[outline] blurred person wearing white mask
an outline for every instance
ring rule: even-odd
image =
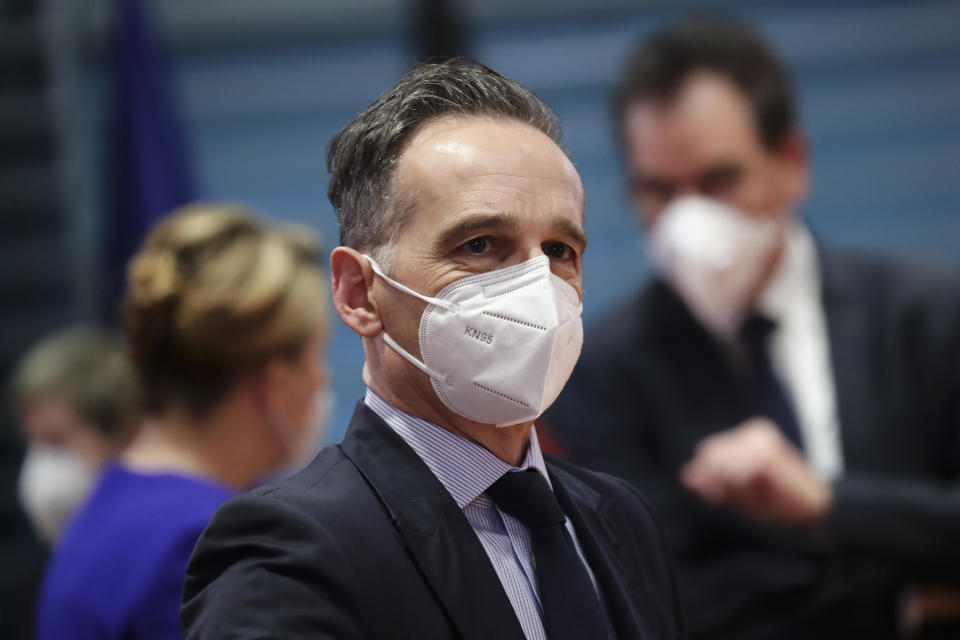
[[[765,43],[747,27],[721,18],[691,18],[652,34],[631,56],[616,97],[617,120],[631,196],[657,277],[587,333],[580,363],[546,420],[571,460],[628,478],[659,505],[676,557],[693,637],[743,640],[772,638],[896,638],[901,627],[923,618],[935,626],[960,610],[938,586],[960,584],[960,500],[955,489],[960,474],[960,278],[950,270],[824,247],[798,214],[810,183],[807,151],[787,70]]]
[[[59,332],[40,341],[23,356],[13,375],[11,387],[27,446],[17,488],[21,503],[36,531],[47,544],[55,545],[69,519],[86,498],[101,467],[119,454],[135,435],[137,424],[135,383],[120,337],[106,330],[90,327],[76,327]]]
[[[66,529],[47,570],[37,612],[39,639],[80,638],[179,639],[179,600],[188,559],[196,541],[215,509],[223,502],[281,468],[305,465],[323,440],[322,422],[329,400],[327,372],[323,360],[327,338],[325,287],[317,245],[303,229],[271,228],[236,205],[194,205],[171,213],[154,227],[129,265],[129,278],[123,306],[124,330],[128,353],[139,389],[142,420],[138,433],[116,461],[104,465],[91,494]]]

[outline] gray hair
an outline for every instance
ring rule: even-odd
[[[372,252],[383,268],[390,269],[391,255],[389,245],[409,215],[411,207],[398,204],[392,182],[398,161],[407,142],[418,128],[430,120],[447,115],[487,117],[518,121],[540,130],[561,147],[561,129],[558,117],[540,98],[511,79],[479,63],[460,59],[454,59],[446,62],[419,66],[401,79],[396,86],[379,97],[331,140],[327,153],[327,169],[330,174],[328,196],[338,216],[341,245]]]
[[[123,343],[119,336],[106,330],[90,327],[75,327],[50,335],[32,347],[22,358],[15,369],[11,382],[11,389],[15,402],[22,406],[35,400],[52,397],[62,400],[106,439],[123,443],[136,429],[136,411],[137,391],[132,370],[124,352]]]

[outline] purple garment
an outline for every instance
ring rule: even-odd
[[[217,507],[236,493],[225,487],[202,479],[169,473],[157,474],[138,473],[114,464],[105,468],[88,500],[72,520],[48,565],[37,611],[38,640],[73,639],[179,639],[179,604],[186,568],[195,543]]]

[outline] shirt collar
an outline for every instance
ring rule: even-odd
[[[787,321],[798,304],[805,304],[819,296],[819,267],[815,244],[810,233],[802,223],[796,221],[788,228],[784,252],[774,273],[757,302],[756,310],[779,324]]]
[[[478,498],[496,481],[507,472],[535,469],[550,483],[534,426],[532,430],[525,458],[519,467],[511,466],[480,445],[437,425],[396,409],[368,387],[364,400],[365,404],[372,410],[411,447],[448,491],[461,509]]]

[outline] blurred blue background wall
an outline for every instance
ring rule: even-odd
[[[813,196],[803,211],[826,242],[909,254],[960,265],[960,10],[958,2],[831,2],[791,1],[713,3],[709,6],[753,22],[782,53],[795,72],[805,126],[810,135],[814,173]],[[244,202],[277,217],[316,225],[330,248],[337,243],[336,220],[326,197],[325,147],[330,137],[409,67],[414,57],[408,3],[397,0],[340,1],[276,0],[271,2],[163,0],[153,7],[173,57],[173,76],[194,157],[202,196]],[[642,248],[626,199],[607,115],[609,92],[631,44],[649,30],[699,5],[683,2],[626,2],[618,0],[490,1],[461,2],[472,56],[517,79],[541,95],[558,111],[587,192],[586,223],[591,245],[585,260],[585,316],[588,323],[648,274]],[[65,206],[71,223],[65,230],[71,293],[61,306],[33,319],[25,334],[90,314],[97,282],[94,266],[106,208],[104,185],[109,121],[108,63],[104,41],[108,17],[107,2],[67,3],[54,32],[59,39],[60,119],[64,143]],[[331,355],[338,405],[329,440],[338,441],[362,387],[360,341],[336,320]]]

